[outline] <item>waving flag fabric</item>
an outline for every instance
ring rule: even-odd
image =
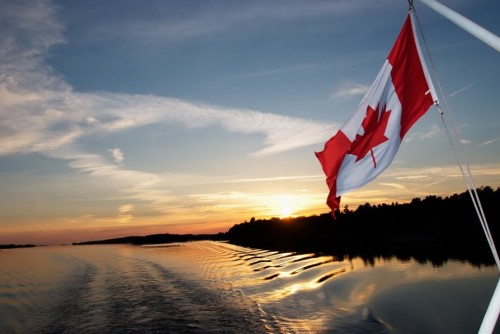
[[[415,122],[422,116],[437,99],[434,89],[423,60],[413,28],[413,18],[410,12],[399,35],[388,57],[374,82],[353,114],[332,138],[326,142],[324,150],[316,153],[326,176],[327,184],[330,190],[327,200],[328,206],[334,211],[339,208],[341,195],[367,184],[388,167],[395,157],[404,136]]]

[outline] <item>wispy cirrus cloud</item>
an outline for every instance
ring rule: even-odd
[[[369,85],[365,85],[354,83],[347,83],[335,91],[329,96],[334,99],[342,98],[346,98],[363,95],[368,91],[370,87]]]
[[[490,140],[489,140],[482,142],[484,143],[479,144],[479,146],[482,146],[491,144],[496,142],[500,140],[500,138],[495,138]]]
[[[122,131],[150,124],[161,123],[176,123],[189,128],[205,127],[211,125],[218,124],[228,131],[244,134],[264,133],[264,147],[253,155],[262,155],[276,153],[321,142],[330,135],[332,130],[337,125],[251,110],[225,108],[164,97],[110,93],[77,93],[47,65],[44,60],[51,46],[64,42],[62,35],[62,25],[58,22],[54,8],[47,1],[35,2],[28,1],[17,5],[7,5],[0,17],[11,22],[11,26],[4,30],[0,42],[0,49],[3,57],[0,57],[0,154],[40,152],[61,146],[72,144],[80,138],[98,133],[109,133]],[[15,38],[22,33],[31,37],[27,39]]]
[[[390,182],[392,183],[383,182],[379,183],[379,184],[384,186],[394,188],[399,190],[403,190],[406,189],[405,185],[398,183]]]
[[[303,72],[312,70],[316,69],[322,65],[318,64],[302,64],[300,65],[288,66],[257,71],[242,73],[236,75],[240,77],[253,78],[272,76],[283,76],[292,73]]]
[[[69,146],[64,149],[43,152],[46,156],[67,161],[68,166],[80,172],[85,173],[92,177],[102,178],[116,191],[120,193],[129,200],[138,201],[145,204],[149,209],[159,213],[164,213],[167,207],[178,202],[179,198],[168,189],[172,187],[172,183],[168,182],[161,175],[153,173],[136,170],[126,169],[121,165],[113,163],[108,159],[98,154],[92,154],[79,151],[77,148]]]
[[[412,132],[407,136],[405,137],[404,141],[407,142],[416,141],[414,140],[421,141],[430,140],[436,138],[442,134],[443,132],[442,128],[436,124],[433,124],[431,127],[420,131],[416,131]]]
[[[382,176],[383,179],[389,179],[404,180],[408,182],[415,182],[420,183],[423,181],[427,182],[434,180],[440,180],[461,178],[462,176],[459,167],[456,165],[444,165],[437,167],[404,168],[393,168],[386,171]],[[474,177],[483,177],[500,176],[500,166],[497,164],[486,164],[482,165],[472,165],[471,168]]]
[[[49,1],[25,1],[2,5],[0,20],[9,23],[2,32],[0,39],[0,156],[15,154],[40,153],[47,157],[66,161],[70,168],[93,177],[101,177],[116,185],[115,189],[127,195],[128,200],[147,202],[150,208],[165,214],[180,211],[199,204],[173,194],[170,189],[184,180],[195,183],[196,176],[190,175],[180,179],[175,176],[128,169],[124,166],[124,154],[120,148],[112,147],[105,155],[86,152],[80,141],[85,138],[123,132],[150,124],[178,124],[181,128],[194,129],[216,125],[228,132],[243,134],[262,134],[264,139],[261,148],[252,153],[253,156],[263,156],[282,152],[322,142],[329,138],[338,125],[252,110],[220,107],[212,105],[159,96],[110,93],[106,92],[82,93],[76,91],[46,63],[51,47],[64,42],[62,26],[56,16],[57,12]],[[199,178],[205,182],[207,178]]]
[[[285,181],[290,181],[292,180],[305,181],[323,179],[326,177],[320,173],[316,175],[307,175],[285,176],[272,177],[258,178],[241,178],[229,179],[222,181],[218,181],[224,183],[247,183],[262,182]]]
[[[473,82],[473,83],[467,85],[451,93],[450,93],[448,97],[452,97],[456,95],[458,95],[472,87],[477,84],[477,82]]]
[[[191,38],[211,36],[212,37],[234,27],[252,24],[253,27],[263,28],[266,21],[274,21],[278,20],[285,21],[321,17],[335,17],[358,14],[363,11],[381,7],[385,3],[389,4],[390,0],[385,0],[374,3],[358,0],[340,0],[336,1],[318,0],[313,2],[302,0],[292,2],[281,0],[271,2],[260,0],[255,1],[243,1],[227,2],[222,6],[216,2],[200,2],[192,5],[189,13],[184,12],[180,16],[176,7],[168,3],[162,2],[151,4],[154,15],[139,19],[129,20],[125,17],[121,20],[112,24],[106,21],[98,22],[94,24],[89,33],[105,38],[138,40],[144,43],[149,43],[161,41],[166,42],[174,42]]]
[[[124,155],[122,151],[118,148],[114,148],[112,149],[108,149],[109,154],[110,153],[113,158],[115,162],[119,164],[123,162],[124,158]]]
[[[396,201],[394,200],[408,202],[417,197],[422,198],[430,194],[434,195],[445,196],[463,192],[467,190],[466,183],[456,182],[463,178],[457,165],[444,165],[437,167],[399,168],[391,167],[383,173],[372,183],[364,187],[350,193],[343,195],[343,202],[349,205],[356,206],[365,203],[388,203]],[[497,164],[485,165],[472,165],[471,169],[475,179],[477,186],[485,185],[489,184],[489,181],[497,179],[500,175],[500,166]],[[391,187],[391,192],[387,191],[386,187]]]

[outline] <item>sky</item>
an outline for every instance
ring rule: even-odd
[[[381,68],[407,16],[408,2],[401,0],[252,0],[186,0],[79,1],[75,0],[0,0],[0,244],[13,243],[54,244],[158,233],[214,233],[227,231],[231,226],[251,219],[309,215],[330,212],[325,203],[328,192],[321,166],[314,155],[354,111]],[[440,81],[478,186],[500,187],[500,54],[416,0],[416,11]],[[352,208],[365,203],[401,203],[430,195],[446,196],[466,189],[435,108],[431,108],[407,134],[392,165],[370,184],[343,196],[341,206]],[[500,32],[500,2],[493,0],[440,1],[498,36]]]

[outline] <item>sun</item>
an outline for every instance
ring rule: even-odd
[[[287,194],[288,193],[271,194],[261,197],[260,200],[265,211],[262,213],[266,216],[270,216],[280,218],[296,217],[312,211],[308,208],[314,208],[318,206],[317,199],[304,191],[304,192]],[[321,194],[321,208],[323,205],[323,194]]]
[[[280,217],[287,217],[291,216],[294,211],[291,205],[289,204],[283,204],[281,208],[280,209]]]
[[[292,197],[287,195],[283,195],[278,197],[276,205],[279,211],[279,214],[281,218],[288,217],[292,216],[296,209],[294,203],[297,201]]]

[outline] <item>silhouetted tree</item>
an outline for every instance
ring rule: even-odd
[[[415,198],[408,203],[401,204],[397,203],[372,205],[368,203],[362,204],[354,212],[346,205],[342,212],[336,210],[335,221],[330,213],[312,216],[281,219],[274,217],[267,220],[257,219],[251,224],[246,222],[233,226],[226,234],[230,242],[247,246],[283,250],[326,252],[341,256],[388,256],[396,254],[404,258],[410,256],[422,261],[429,259],[436,263],[442,263],[445,258],[467,259],[475,263],[494,263],[468,193],[464,192],[443,198],[435,195],[427,196],[423,199]],[[477,189],[478,194],[481,199],[494,239],[499,238],[500,198],[500,188],[494,190],[490,187],[482,187]]]

